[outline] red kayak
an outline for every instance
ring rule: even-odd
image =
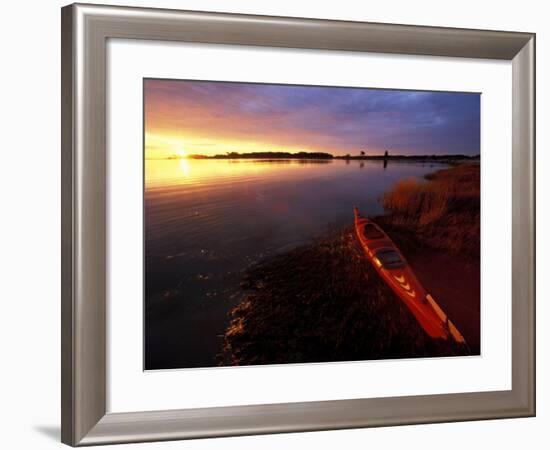
[[[406,305],[429,336],[433,338],[452,339],[460,343],[465,343],[465,339],[432,297],[419,282],[406,260],[393,242],[382,229],[369,219],[361,216],[357,208],[354,208],[356,234],[366,255],[382,278],[392,290]]]

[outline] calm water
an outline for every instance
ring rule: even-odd
[[[212,366],[220,349],[221,337],[228,322],[227,310],[239,301],[241,294],[239,290],[240,272],[253,262],[307,242],[332,226],[350,225],[353,219],[352,206],[357,205],[364,214],[375,215],[383,212],[380,201],[381,195],[402,178],[421,177],[437,167],[431,164],[390,162],[385,169],[382,161],[295,161],[201,160],[147,160],[145,201],[146,369]]]

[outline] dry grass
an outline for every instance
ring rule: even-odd
[[[423,331],[407,308],[389,289],[380,278],[358,245],[353,228],[333,232],[333,233],[309,245],[296,249],[252,267],[244,274],[243,287],[248,293],[245,299],[230,311],[231,322],[224,336],[223,350],[219,356],[219,363],[223,365],[238,365],[344,361],[431,356],[446,356],[466,354],[468,350],[451,342],[431,338]]]
[[[383,202],[385,208],[390,213],[381,220],[386,225],[408,228],[416,237],[420,241],[437,248],[454,252],[463,252],[473,256],[479,256],[480,224],[480,174],[479,165],[463,165],[452,168],[441,170],[427,176],[427,181],[419,181],[415,179],[402,180],[389,192],[384,195]]]

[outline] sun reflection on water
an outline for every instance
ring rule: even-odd
[[[188,177],[190,176],[190,168],[188,160],[185,158],[183,158],[179,160],[179,166],[182,176],[187,178]]]

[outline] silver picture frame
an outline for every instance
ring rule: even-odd
[[[81,4],[62,7],[62,338],[62,442],[73,446],[291,432],[534,416],[535,412],[535,33],[526,33],[245,15]],[[107,251],[106,82],[106,51],[108,39],[117,38],[314,49],[511,60],[513,77],[512,158],[512,349],[512,390],[502,391],[339,400],[310,402],[116,413],[107,413],[106,266]]]

